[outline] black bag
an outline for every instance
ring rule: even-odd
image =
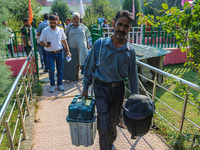
[[[138,94],[135,94],[128,99],[125,105],[123,113],[124,121],[125,124],[128,130],[132,135],[131,138],[135,140],[135,136],[141,136],[145,135],[149,131],[151,124],[153,116],[153,112],[154,108],[153,104],[147,96]]]

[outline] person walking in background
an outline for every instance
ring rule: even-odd
[[[132,94],[138,94],[138,78],[136,58],[135,51],[127,41],[126,37],[131,28],[131,25],[134,19],[133,14],[126,10],[122,10],[117,13],[115,18],[115,22],[113,26],[114,30],[114,34],[110,37],[97,40],[89,53],[83,68],[84,79],[83,80],[83,87],[82,96],[88,97],[88,88],[92,83],[94,78],[94,86],[95,100],[97,111],[97,127],[99,134],[99,142],[101,150],[112,150],[113,144],[116,139],[117,135],[116,126],[119,122],[119,117],[123,101],[124,100],[125,88],[124,80],[128,77],[131,91]]]
[[[66,29],[68,25],[71,24],[71,18],[67,18],[65,24],[66,22]]]
[[[76,80],[80,79],[79,78],[79,68],[83,66],[86,58],[87,56],[89,46],[88,44],[88,40],[87,27],[84,25],[80,23],[80,14],[76,12],[72,14],[72,24],[69,24],[66,29],[65,34],[66,34],[68,43],[70,48],[76,48],[77,50],[77,55],[76,72]]]
[[[66,29],[66,25],[64,21],[61,21],[59,20],[60,18],[57,12],[54,12],[53,15],[56,15],[58,19],[57,24],[57,26],[63,29],[64,29],[65,32]]]
[[[104,29],[102,29],[105,35],[105,37],[108,37],[108,33],[107,35],[109,28],[108,21],[109,20],[105,19],[104,20],[101,25],[101,27]]]
[[[30,27],[32,27],[29,22],[29,19],[28,18],[24,18],[23,21],[23,27],[21,29],[21,35],[23,36],[22,41],[23,41],[24,49],[27,55],[28,56],[30,52],[32,47],[31,43],[30,34]],[[28,36],[28,40],[27,42],[25,30],[26,31]]]
[[[57,16],[53,15],[50,15],[49,20],[50,26],[49,26],[44,29],[43,30],[40,36],[40,43],[48,53],[47,57],[49,65],[49,73],[50,85],[49,92],[52,93],[55,91],[55,81],[54,77],[55,69],[55,63],[56,61],[57,75],[57,89],[61,91],[63,91],[65,90],[63,86],[62,87],[63,71],[63,64],[62,53],[63,47],[64,45],[65,52],[66,50],[68,56],[71,57],[71,54],[69,50],[68,43],[67,43],[65,34],[63,29],[59,28],[57,25],[57,20],[58,22]]]
[[[47,57],[48,54],[46,50],[44,50],[44,47],[42,45],[38,44],[38,50],[40,55],[40,59],[44,58],[43,59],[43,62],[41,59],[41,63],[44,62],[44,72],[48,72],[49,67],[48,66],[48,58],[47,60],[48,55]],[[49,26],[49,20],[48,22],[49,16],[46,12],[43,16],[43,22],[39,24],[39,27],[37,29],[37,36],[40,36],[44,28],[47,28],[45,27]],[[43,64],[42,67],[43,69]]]
[[[12,38],[14,37],[14,33],[12,33],[12,29],[7,26],[8,25],[6,21],[3,21],[2,25],[5,27],[6,31],[7,32],[9,36],[9,40],[7,41],[6,42],[6,46],[8,50],[9,51],[11,56],[14,57],[13,54],[13,50],[12,52],[13,48],[13,39]]]
[[[39,34],[38,35],[37,30],[35,30],[37,43],[37,49],[39,53],[41,66],[42,66],[42,69],[44,69],[44,59],[42,50],[39,48],[42,47],[39,43],[40,36],[38,36]],[[39,20],[38,25],[42,23],[42,21],[40,21]]]

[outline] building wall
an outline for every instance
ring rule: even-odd
[[[40,3],[40,5],[45,6],[47,6],[47,0],[37,0],[38,3]]]
[[[43,6],[51,6],[51,5],[53,1],[54,0],[37,0],[37,2],[38,2]],[[69,5],[75,5],[73,6],[79,5],[80,1],[81,0],[65,0],[68,4]],[[91,0],[83,0],[83,5],[88,4],[92,3],[91,2]]]

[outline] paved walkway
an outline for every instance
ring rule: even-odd
[[[82,80],[74,82],[70,82],[64,81],[62,85],[66,88],[64,92],[56,91],[53,93],[48,93],[49,83],[48,75],[47,73],[40,76],[40,79],[46,82],[43,87],[43,96],[49,98],[43,99],[39,99],[38,105],[39,105],[36,116],[37,121],[34,125],[33,137],[32,146],[32,150],[77,150],[75,149],[82,150],[99,150],[98,137],[98,133],[97,131],[93,146],[87,147],[81,146],[77,147],[71,144],[71,141],[69,125],[66,121],[66,117],[68,114],[68,105],[72,102],[73,97],[68,98],[50,99],[55,96],[66,96],[75,95],[80,93],[82,88]],[[130,138],[131,136],[128,131],[120,128],[118,128],[118,134],[117,139],[114,144],[116,149],[119,150],[166,150],[170,148],[155,134],[149,133],[142,137],[134,140]]]

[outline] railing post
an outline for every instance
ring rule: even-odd
[[[143,26],[143,31],[142,38],[143,36],[142,41],[143,45],[145,45],[145,23]]]
[[[37,42],[35,36],[35,30],[36,29],[32,28],[32,34],[31,32],[32,36],[31,37],[34,45],[34,49],[35,61],[36,66],[37,78],[39,78],[39,73],[38,60],[37,46]]]
[[[153,89],[152,102],[155,100],[156,91],[157,77],[157,73],[155,73],[154,82]]]
[[[186,94],[184,100],[184,104],[182,112],[180,125],[179,132],[180,134],[182,131],[183,126],[185,115],[186,109],[188,98],[188,85],[186,89]]]
[[[34,71],[33,66],[34,68],[33,62],[33,58],[33,57],[29,59],[31,59],[30,62],[30,67],[31,75],[30,73],[31,77],[32,83],[34,83],[33,73]]]
[[[26,87],[25,80],[23,77],[23,80],[24,90],[26,101],[27,109],[29,116],[30,114],[30,112],[28,99]]]
[[[15,150],[14,144],[12,138],[11,134],[8,120],[5,121],[5,126],[8,139],[10,147],[11,150]]]
[[[18,43],[17,40],[16,31],[14,34],[15,43],[16,43],[17,54],[18,58],[19,56]]]
[[[32,100],[32,91],[31,87],[30,76],[28,68],[27,70],[27,74],[29,86],[30,92],[30,96]]]
[[[25,35],[27,47],[27,54],[31,53],[30,52],[28,40],[28,36],[27,29],[29,28],[25,27]],[[28,55],[27,56],[28,58]]]
[[[26,139],[26,135],[25,126],[24,124],[22,111],[20,102],[19,93],[16,94],[18,109],[20,117],[20,120],[23,132],[24,138],[25,139]]]

